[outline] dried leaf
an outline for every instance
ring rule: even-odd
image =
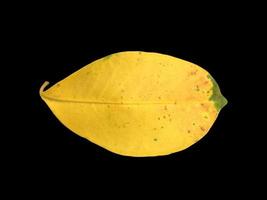
[[[222,95],[216,82],[207,71],[192,63],[170,56],[156,53],[138,52],[120,52],[100,59],[86,66],[44,91],[49,82],[44,83],[40,90],[41,97],[60,121],[73,132],[117,154],[140,157],[166,155],[186,149],[205,136],[216,119],[222,107],[226,105],[227,101]]]

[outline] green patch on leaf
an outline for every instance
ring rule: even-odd
[[[210,74],[209,76],[208,74],[207,78],[211,80],[213,85],[212,89],[211,87],[212,94],[209,99],[209,100],[214,102],[215,108],[216,108],[218,112],[228,103],[227,99],[221,94],[219,87],[217,83]]]

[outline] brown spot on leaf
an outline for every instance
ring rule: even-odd
[[[196,75],[196,74],[198,70],[193,70],[195,71],[191,71],[189,75],[191,76]]]
[[[205,131],[205,128],[201,126],[200,125],[200,129],[203,131]]]
[[[209,111],[209,105],[207,104],[201,103],[202,108],[207,111],[208,109]]]

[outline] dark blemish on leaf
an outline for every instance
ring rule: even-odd
[[[152,129],[155,131],[158,129],[156,128]]]
[[[207,93],[210,93],[210,91],[207,91]]]
[[[166,116],[164,114],[163,118],[166,119]]]
[[[189,131],[188,129],[187,133],[191,133],[190,129]]]
[[[196,91],[200,91],[198,84],[197,86],[196,84]]]
[[[161,99],[161,96],[159,96],[158,99]]]
[[[201,102],[201,106],[204,106],[203,102],[202,104]]]
[[[161,129],[165,128],[163,127],[165,126],[161,126]]]
[[[143,53],[140,51],[137,53],[140,55]]]
[[[170,117],[170,114],[167,115]]]
[[[174,103],[175,104],[177,104],[176,100]]]
[[[202,131],[205,131],[205,127],[204,129],[201,125],[200,128]]]
[[[58,84],[56,84],[57,87],[61,87],[60,86],[59,82]]]
[[[195,123],[192,124],[195,126]]]
[[[160,120],[160,117],[158,117],[158,120]]]
[[[206,116],[203,117],[206,119],[208,119],[208,117]]]
[[[107,105],[107,108],[110,108],[110,105]]]
[[[156,141],[159,139],[155,138],[152,140]]]
[[[164,110],[167,110],[167,106],[164,106]]]
[[[192,75],[196,75],[197,71],[197,70],[190,72],[191,77]]]
[[[124,91],[122,88],[121,92],[123,93]]]

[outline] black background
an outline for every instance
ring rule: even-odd
[[[163,13],[155,11],[151,8],[149,14],[145,11],[140,13],[138,8],[134,11],[124,10],[118,12],[98,10],[94,12],[79,11],[72,14],[72,9],[65,10],[60,8],[38,9],[22,14],[8,24],[11,31],[9,35],[12,39],[6,40],[9,44],[6,51],[12,53],[7,66],[11,71],[14,81],[7,84],[13,89],[10,95],[15,95],[14,103],[17,115],[7,117],[11,120],[17,122],[9,125],[11,140],[3,145],[8,159],[14,168],[18,166],[30,174],[40,174],[44,177],[51,172],[59,173],[68,176],[75,174],[83,176],[89,173],[90,177],[107,175],[132,177],[136,174],[155,179],[162,177],[176,180],[187,176],[188,184],[197,183],[201,187],[202,182],[224,180],[228,185],[244,179],[243,172],[251,163],[255,163],[255,154],[251,153],[247,145],[249,127],[242,120],[241,111],[245,104],[241,97],[247,88],[246,82],[242,82],[242,78],[248,74],[250,61],[246,59],[251,42],[246,34],[250,20],[246,17],[246,13],[238,12],[235,7],[224,9],[212,9],[204,14],[197,7],[189,12],[183,12],[172,9]],[[39,96],[39,88],[47,79],[52,85],[89,63],[112,53],[130,50],[156,52],[171,55],[198,64],[211,73],[219,85],[223,94],[228,100],[227,106],[223,108],[218,118],[209,132],[202,140],[186,150],[166,156],[142,158],[125,157],[110,152],[71,132],[59,122]],[[250,172],[245,174],[250,177]]]

